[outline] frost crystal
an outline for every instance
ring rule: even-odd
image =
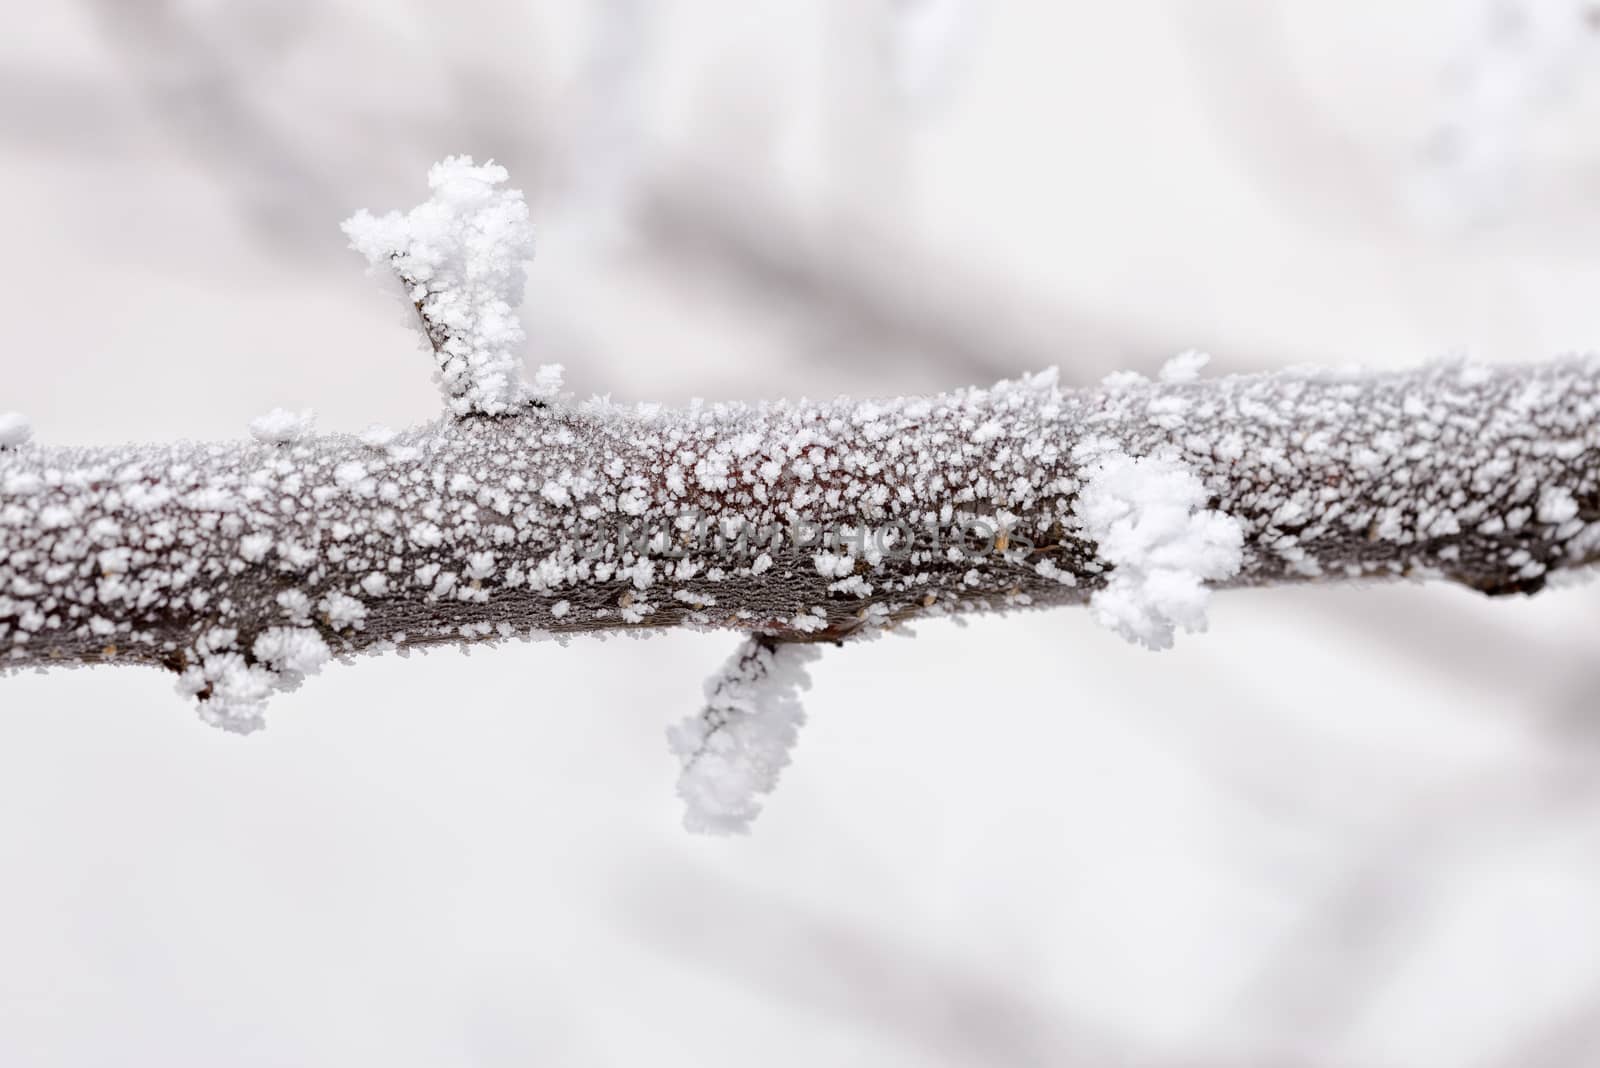
[[[1136,459],[1116,452],[1098,462],[1076,500],[1075,512],[1085,535],[1097,544],[1099,557],[1115,566],[1104,588],[1092,594],[1091,608],[1099,622],[1118,631],[1125,639],[1155,650],[1172,646],[1175,625],[1192,632],[1205,630],[1205,609],[1210,593],[1202,582],[1222,580],[1236,574],[1241,566],[1243,527],[1227,514],[1203,509],[1208,499],[1204,485],[1182,461],[1159,458]]]
[[[805,665],[820,655],[816,646],[751,638],[706,685],[706,705],[700,714],[688,718],[668,731],[669,748],[684,762],[677,790],[686,805],[683,825],[692,832],[714,834],[746,833],[761,807],[755,797],[773,791],[805,717],[797,695],[810,685]]]
[[[308,408],[297,413],[282,408],[275,409],[251,421],[249,425],[250,434],[259,441],[270,444],[291,444],[308,436],[312,431],[314,420],[314,412]]]
[[[331,659],[331,651],[318,633],[310,628],[294,627],[274,627],[266,630],[254,641],[252,651],[256,659],[285,674],[302,677],[314,674]]]
[[[247,663],[242,655],[230,652],[205,656],[197,667],[191,668],[180,677],[179,690],[201,696],[200,716],[206,723],[234,733],[249,734],[264,727],[263,713],[266,701],[277,690],[276,677],[269,669]]]
[[[31,439],[31,427],[27,419],[19,413],[11,411],[9,412],[0,412],[0,448],[21,446]]]
[[[1209,354],[1196,350],[1188,350],[1174,356],[1165,362],[1158,373],[1158,380],[1165,383],[1178,383],[1196,381],[1199,377],[1201,371],[1210,361]]]
[[[430,199],[404,215],[394,211],[378,218],[363,209],[342,225],[352,244],[375,267],[393,268],[405,284],[408,296],[422,318],[423,331],[438,361],[438,379],[449,408],[456,414],[506,415],[531,400],[549,401],[561,391],[561,369],[557,364],[540,368],[533,388],[522,381],[520,348],[526,337],[516,315],[526,282],[525,262],[533,256],[533,238],[527,207],[520,191],[496,188],[507,179],[506,169],[491,162],[478,167],[465,157],[450,157],[429,170]]]
[[[379,424],[371,424],[359,435],[359,439],[364,445],[374,449],[383,449],[392,444],[398,435],[392,428]]]
[[[559,394],[563,385],[564,366],[560,363],[540,365],[535,373],[532,394],[535,398],[546,401],[554,400]]]
[[[273,627],[261,632],[251,647],[253,661],[237,650],[237,632],[229,628],[213,628],[198,640],[192,665],[179,676],[178,691],[200,698],[199,711],[203,721],[233,733],[248,734],[263,728],[265,703],[274,693],[296,689],[306,676],[317,672],[332,656],[329,648],[317,632],[308,628]]]
[[[1573,519],[1579,514],[1579,505],[1569,489],[1564,487],[1556,486],[1543,488],[1538,505],[1537,516],[1540,522],[1550,524],[1561,524]]]
[[[366,607],[360,600],[342,593],[332,593],[322,599],[318,606],[328,621],[330,626],[337,630],[360,626],[366,615]]]

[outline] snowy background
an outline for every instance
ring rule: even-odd
[[[662,728],[689,712],[734,639],[690,634],[373,660],[327,673],[274,704],[269,731],[245,740],[206,728],[158,673],[91,671],[0,679],[0,1065],[169,1065],[1593,1065],[1600,1052],[1600,586],[1495,602],[1452,588],[1392,587],[1230,593],[1212,601],[1212,632],[1152,656],[1074,612],[920,626],[918,635],[832,651],[817,664],[797,759],[748,840],[685,835]],[[1307,362],[1397,367],[1461,350],[1494,361],[1600,346],[1600,16],[1579,0],[1327,4],[1318,0],[770,0],[339,0],[63,0],[34,7],[0,42],[0,299],[7,337],[0,407],[26,411],[43,442],[234,437],[267,408],[315,406],[325,429],[421,422],[438,411],[426,357],[337,229],[352,210],[416,204],[429,162],[458,151],[501,160],[528,195],[540,244],[525,303],[530,362],[566,362],[569,387],[629,401],[929,391],[1057,364],[1073,383],[1202,347],[1224,372]]]

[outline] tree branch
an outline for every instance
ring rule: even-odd
[[[561,400],[554,367],[530,390],[510,354],[526,217],[519,195],[491,191],[505,174],[458,159],[435,168],[435,200],[407,216],[357,217],[355,244],[378,262],[399,256],[440,362],[442,392],[455,416],[401,433],[311,436],[307,418],[284,412],[257,423],[257,441],[86,449],[31,444],[25,422],[8,416],[0,443],[0,669],[105,663],[151,663],[175,672],[209,721],[243,733],[261,726],[264,702],[334,658],[411,646],[681,626],[730,629],[754,636],[678,741],[703,827],[740,830],[782,765],[798,719],[794,644],[847,640],[924,616],[1089,603],[1102,622],[1155,649],[1171,643],[1175,628],[1201,629],[1210,588],[1403,577],[1448,579],[1491,594],[1537,592],[1549,573],[1600,561],[1600,356],[1503,369],[1443,364],[1399,375],[1296,371],[1201,380],[1197,353],[1175,358],[1157,381],[1120,373],[1093,389],[1060,389],[1055,372],[926,398],[626,409]],[[682,740],[716,738],[718,767],[746,754],[752,762],[708,783],[700,749]]]
[[[1405,374],[1345,376],[1293,373],[1060,391],[1048,376],[929,398],[625,411],[598,404],[445,421],[401,433],[379,448],[340,433],[283,443],[180,444],[88,449],[22,444],[0,451],[0,634],[11,667],[104,661],[190,666],[202,635],[234,629],[240,649],[268,626],[311,626],[337,654],[401,645],[687,624],[825,641],[920,614],[1081,603],[1104,586],[1111,568],[1081,534],[1073,503],[1091,468],[1109,453],[1174,457],[1201,479],[1214,509],[1242,525],[1242,564],[1221,586],[1408,576],[1452,579],[1488,593],[1536,592],[1547,572],[1592,563],[1600,553],[1600,359],[1591,357],[1517,368],[1436,367]],[[942,543],[901,552],[887,533],[896,522]],[[862,523],[875,530],[862,552],[852,544]],[[960,549],[990,531],[996,546]]]

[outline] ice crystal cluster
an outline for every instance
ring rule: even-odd
[[[361,210],[342,225],[353,246],[377,269],[394,271],[402,280],[421,320],[423,332],[437,359],[439,382],[450,410],[457,415],[507,415],[531,400],[548,401],[560,393],[560,365],[541,366],[532,387],[523,381],[521,350],[526,335],[516,313],[526,284],[525,262],[533,256],[533,236],[527,208],[521,191],[496,188],[507,180],[507,171],[493,162],[479,166],[466,156],[451,157],[433,166],[428,176],[431,198],[404,215],[394,211],[380,217]]]
[[[31,425],[25,417],[16,412],[0,412],[0,448],[19,446],[25,444],[31,437]]]
[[[308,413],[276,412],[255,423],[248,441],[94,448],[39,445],[20,421],[0,424],[0,669],[88,663],[153,663],[175,674],[209,721],[240,732],[258,728],[269,696],[293,687],[328,660],[393,649],[680,626],[734,630],[749,643],[712,688],[702,715],[674,732],[692,824],[737,830],[778,775],[800,719],[795,697],[813,649],[930,616],[1090,603],[1103,621],[1151,647],[1200,622],[1207,588],[1350,578],[1444,577],[1494,594],[1537,591],[1547,574],[1600,560],[1600,356],[1578,356],[1519,368],[1439,364],[1404,374],[1293,372],[1201,379],[1198,353],[1176,358],[1156,380],[1121,374],[1092,389],[1062,389],[1053,371],[935,396],[626,408],[607,403],[527,405],[504,324],[526,250],[526,209],[495,188],[504,172],[456,159],[434,169],[434,199],[408,216],[353,223],[353,235],[381,261],[394,256],[430,322],[449,323],[451,414],[412,429],[312,434]],[[960,535],[976,524],[1001,534],[976,544]],[[861,532],[893,528],[892,551]]]
[[[249,425],[250,435],[258,441],[271,444],[287,444],[302,439],[311,433],[314,426],[314,413],[308,409],[296,412],[281,408],[274,408],[269,412],[251,421]]]
[[[1205,584],[1231,578],[1240,567],[1243,529],[1233,517],[1206,509],[1207,490],[1189,468],[1179,461],[1158,457],[1140,459],[1114,453],[1092,465],[1074,510],[1085,535],[1096,543],[1098,557],[1113,566],[1105,586],[1092,595],[1090,603],[1096,619],[1133,642],[1157,651],[1172,646],[1175,625],[1190,631],[1205,630],[1205,607],[1211,591]]]
[[[730,659],[721,673],[707,680],[705,709],[668,730],[669,746],[684,764],[677,789],[685,804],[684,824],[691,832],[718,834],[745,833],[761,808],[758,795],[772,792],[783,768],[787,766],[804,716],[798,695],[810,685],[805,665],[820,656],[817,645],[750,640]]]
[[[294,690],[306,676],[314,674],[328,661],[332,653],[320,634],[308,625],[270,627],[262,631],[249,647],[249,659],[239,646],[237,631],[230,628],[214,628],[198,638],[190,666],[181,671],[178,692],[201,696],[200,713],[204,722],[237,733],[250,733],[264,726],[263,716],[266,700],[275,693]]]

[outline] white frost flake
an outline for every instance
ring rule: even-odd
[[[366,617],[366,607],[361,601],[346,594],[336,592],[326,595],[317,606],[335,630],[351,627],[359,627]]]
[[[1184,383],[1198,380],[1201,371],[1210,361],[1209,354],[1196,350],[1188,350],[1174,356],[1165,362],[1158,373],[1158,380],[1164,383]]]
[[[724,834],[746,833],[761,807],[756,796],[772,792],[805,720],[798,693],[810,686],[805,666],[819,655],[817,647],[807,644],[781,643],[774,646],[751,638],[706,685],[706,704],[700,715],[692,716],[667,731],[670,748],[684,763],[677,789],[686,806],[683,825],[695,833]]]
[[[275,598],[276,602],[293,621],[300,622],[308,621],[311,607],[309,597],[303,592],[299,590],[286,590],[279,593]]]
[[[504,168],[493,163],[475,166],[470,157],[451,157],[435,165],[429,172],[430,199],[405,215],[393,211],[379,218],[362,210],[342,225],[353,246],[376,268],[397,270],[430,329],[424,331],[437,359],[441,390],[455,415],[504,415],[532,399],[551,399],[560,391],[561,369],[557,364],[542,367],[532,390],[522,379],[520,349],[526,336],[516,314],[526,282],[525,262],[533,256],[533,234],[522,192],[496,188],[508,178]]]
[[[0,448],[21,446],[30,440],[32,433],[30,422],[19,413],[12,411],[0,412]]]
[[[363,445],[375,449],[382,449],[391,445],[398,435],[393,429],[381,424],[371,424],[359,435],[359,439]]]
[[[290,444],[300,440],[310,434],[314,421],[314,413],[310,408],[296,412],[282,408],[274,408],[269,412],[251,421],[249,427],[251,435],[259,441],[269,444]]]
[[[332,657],[329,648],[317,632],[309,628],[273,627],[262,632],[252,645],[252,652],[257,660],[282,673],[299,677],[315,674]]]
[[[1564,523],[1576,517],[1579,510],[1577,501],[1567,487],[1545,487],[1541,494],[1537,510],[1537,516],[1540,522],[1553,525]]]
[[[1158,458],[1135,459],[1116,452],[1099,461],[1079,495],[1074,508],[1084,534],[1097,543],[1099,558],[1115,566],[1105,586],[1091,597],[1091,607],[1098,621],[1134,642],[1155,650],[1171,647],[1175,625],[1192,632],[1204,630],[1209,591],[1202,583],[1225,579],[1237,573],[1241,565],[1243,530],[1237,519],[1204,508],[1208,497],[1203,483],[1180,461]]]
[[[179,689],[202,697],[199,707],[201,717],[205,722],[233,733],[248,734],[262,728],[264,707],[268,698],[279,689],[277,676],[267,668],[247,663],[241,654],[229,652],[206,655],[198,666],[189,668],[180,676]]]

